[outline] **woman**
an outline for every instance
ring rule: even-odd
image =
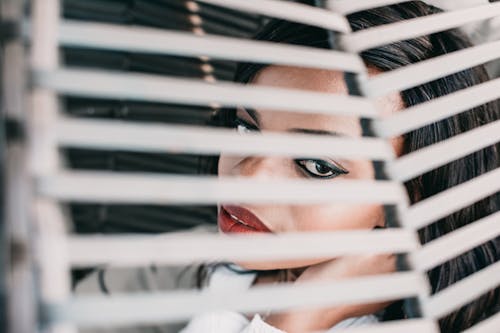
[[[293,205],[269,205],[219,206],[219,229],[223,232],[242,232],[256,228],[260,231],[275,232],[350,229],[383,227],[385,223],[382,206],[353,206],[334,204],[301,206]],[[316,159],[292,159],[272,157],[221,155],[218,162],[218,176],[237,176],[273,178],[281,177],[294,179],[313,178],[333,183],[337,177],[348,179],[374,178],[370,161],[343,161],[324,158]],[[352,137],[361,136],[361,127],[356,117],[315,115],[240,108],[220,114],[222,125],[236,127],[241,134],[250,131],[263,131],[323,133],[331,132]],[[471,46],[468,40],[456,29],[368,50],[361,55],[369,70],[369,76]],[[236,81],[251,84],[344,94],[348,93],[341,72],[282,66],[267,66],[252,64],[240,64],[236,74]],[[497,144],[410,180],[405,184],[412,204],[500,166]],[[498,102],[494,102],[424,127],[390,140],[397,155],[403,155],[448,138],[499,118]],[[380,110],[388,114],[488,80],[483,67],[476,67],[405,91],[380,98],[377,102]],[[434,293],[496,261],[498,257],[498,240],[493,240],[430,271],[429,276]],[[328,318],[328,310],[270,316],[265,320],[282,330],[300,332],[316,329],[326,329],[343,319],[356,315],[376,312],[383,304],[330,311],[332,318]],[[260,282],[259,277],[270,275],[270,270],[299,274],[297,281],[321,279],[331,274],[350,275],[356,269],[343,266],[350,264],[336,260],[329,263],[306,262],[240,263],[246,269],[258,270],[256,283]],[[354,31],[439,12],[439,10],[420,1],[413,1],[352,14],[348,19]],[[323,48],[329,48],[327,33],[321,29],[274,19],[257,35],[255,39]],[[498,195],[490,197],[434,223],[420,231],[421,241],[425,243],[498,210]],[[441,320],[442,332],[453,332],[465,329],[498,309],[498,290],[488,294]],[[393,268],[393,258],[380,256],[375,258],[358,258],[365,261],[363,274],[383,273]],[[399,302],[384,312],[386,317],[404,317]],[[300,327],[308,317],[316,325]],[[349,258],[353,268],[360,265]]]
[[[218,227],[220,232],[276,232],[363,229],[386,227],[383,207],[376,205],[229,205],[221,204],[218,208]],[[356,325],[376,321],[404,318],[408,316],[401,302],[348,306],[325,309],[244,316],[233,312],[214,313],[195,317],[182,332],[303,332]],[[394,256],[388,255],[341,258],[325,261],[318,260],[282,261],[269,263],[243,262],[231,265],[204,266],[199,272],[199,284],[208,283],[213,288],[225,288],[229,280],[244,279],[244,288],[254,285],[287,281],[297,283],[390,272],[395,269]],[[366,179],[375,178],[371,161],[349,161],[325,157],[297,159],[263,156],[234,156],[222,155],[217,160],[213,171],[221,177],[234,176],[269,178],[306,179],[311,178],[334,183],[337,178],[352,179]],[[352,116],[330,116],[238,108],[221,112],[216,120],[223,126],[234,128],[243,135],[249,131],[301,132],[358,137],[363,135],[359,119]],[[371,76],[470,46],[468,41],[457,29],[367,50],[361,54]],[[235,81],[255,85],[281,87],[339,94],[348,94],[342,72],[273,65],[239,64]],[[498,167],[500,163],[497,144],[428,172],[405,183],[411,202],[415,203]],[[426,126],[392,139],[391,143],[396,155],[401,156],[500,118],[497,101]],[[403,109],[488,80],[483,67],[479,66],[404,91],[380,98],[376,101],[380,110],[387,114],[399,112]],[[428,274],[433,294],[498,260],[498,240],[492,240],[431,270]],[[420,1],[413,1],[352,14],[348,18],[354,31],[439,12],[439,10]],[[272,19],[255,39],[324,48],[330,48],[328,33],[321,29]],[[428,242],[498,210],[499,194],[495,194],[419,230],[422,243]],[[498,311],[498,290],[494,290],[440,320],[442,332],[455,332],[460,331]]]

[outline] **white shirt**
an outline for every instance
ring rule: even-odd
[[[250,321],[242,314],[232,311],[222,310],[202,314],[194,317],[180,333],[281,333],[285,332],[272,326],[265,322],[259,314],[255,314]],[[213,272],[210,278],[207,289],[211,291],[223,291],[227,292],[231,290],[238,291],[250,288],[256,276],[254,273],[248,274],[239,274],[224,266],[221,266]],[[349,318],[337,324],[326,332],[335,332],[340,328],[365,325],[378,322],[377,316],[372,315]],[[242,269],[236,265],[233,265],[235,269]]]

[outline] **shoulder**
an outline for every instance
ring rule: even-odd
[[[379,322],[379,320],[376,315],[365,315],[363,316],[348,318],[340,322],[328,330],[326,333],[335,332],[340,329],[352,327],[362,326],[372,324]]]
[[[107,294],[118,293],[125,293],[147,291],[158,291],[176,289],[196,288],[197,273],[200,265],[194,264],[183,266],[163,266],[125,267],[112,267],[108,266],[95,268],[93,272],[89,274],[76,284],[74,291],[76,294],[101,293]],[[208,225],[201,225],[185,231],[191,233],[217,232],[216,226]],[[166,234],[159,234],[151,237],[157,237]]]
[[[127,268],[109,267],[98,267],[91,273],[77,283],[74,289],[74,293],[78,296],[102,294],[100,295],[112,295],[116,293],[152,292],[157,291],[164,291],[178,289],[189,289],[196,288],[197,282],[197,273],[200,265],[188,265],[186,266],[151,266]],[[163,325],[158,325],[122,328],[118,329],[113,327],[101,328],[82,329],[82,333],[170,333],[179,332],[185,324],[183,323],[167,323]],[[201,225],[185,231],[190,233],[217,232],[216,226],[206,225]],[[161,236],[166,234],[152,235],[152,237]]]
[[[101,293],[105,294],[168,290],[182,288],[194,288],[196,285],[196,276],[199,265],[192,265],[183,267],[159,267],[153,266],[133,268],[123,268],[103,267],[97,269],[78,282],[73,291],[77,294],[90,294]]]

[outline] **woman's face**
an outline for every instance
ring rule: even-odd
[[[376,204],[354,204],[332,203],[331,204],[283,205],[273,204],[218,205],[218,218],[219,230],[226,233],[239,232],[266,232],[280,233],[287,232],[326,231],[358,229],[371,229],[385,224],[382,207]],[[280,178],[293,179],[317,179],[333,185],[338,179],[372,179],[374,175],[371,160],[349,160],[337,158],[333,156],[319,156],[315,159],[299,160],[288,157],[274,156],[239,156],[222,154],[219,159],[218,170],[219,177],[248,177],[273,180]],[[263,132],[302,132],[351,137],[358,137],[362,134],[358,117],[314,114],[303,114],[284,111],[274,111],[263,109],[249,110],[238,108],[236,115],[238,132],[243,134],[248,131],[257,130]],[[347,94],[342,72],[326,70],[281,66],[269,66],[260,71],[251,84],[339,94]],[[308,266],[326,259],[311,259],[274,262],[246,262],[238,264],[249,269],[278,269]],[[398,93],[378,99],[376,102],[382,114],[389,114],[405,107]],[[402,148],[402,139],[396,138],[391,141],[396,153],[400,155]],[[377,70],[371,70],[369,75],[377,75]],[[244,222],[254,227],[246,226],[240,222]],[[263,226],[258,227],[259,221]]]

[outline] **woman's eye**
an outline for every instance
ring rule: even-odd
[[[252,130],[243,124],[237,124],[236,127],[238,133],[243,134],[251,132]]]
[[[331,164],[328,162],[323,160],[307,159],[300,159],[295,161],[300,167],[312,177],[321,178],[333,178],[342,174],[346,174],[349,172],[344,169]]]
[[[258,131],[258,128],[249,124],[246,122],[238,118],[236,119],[235,120],[235,127],[238,133],[243,134],[249,133],[254,131]]]

